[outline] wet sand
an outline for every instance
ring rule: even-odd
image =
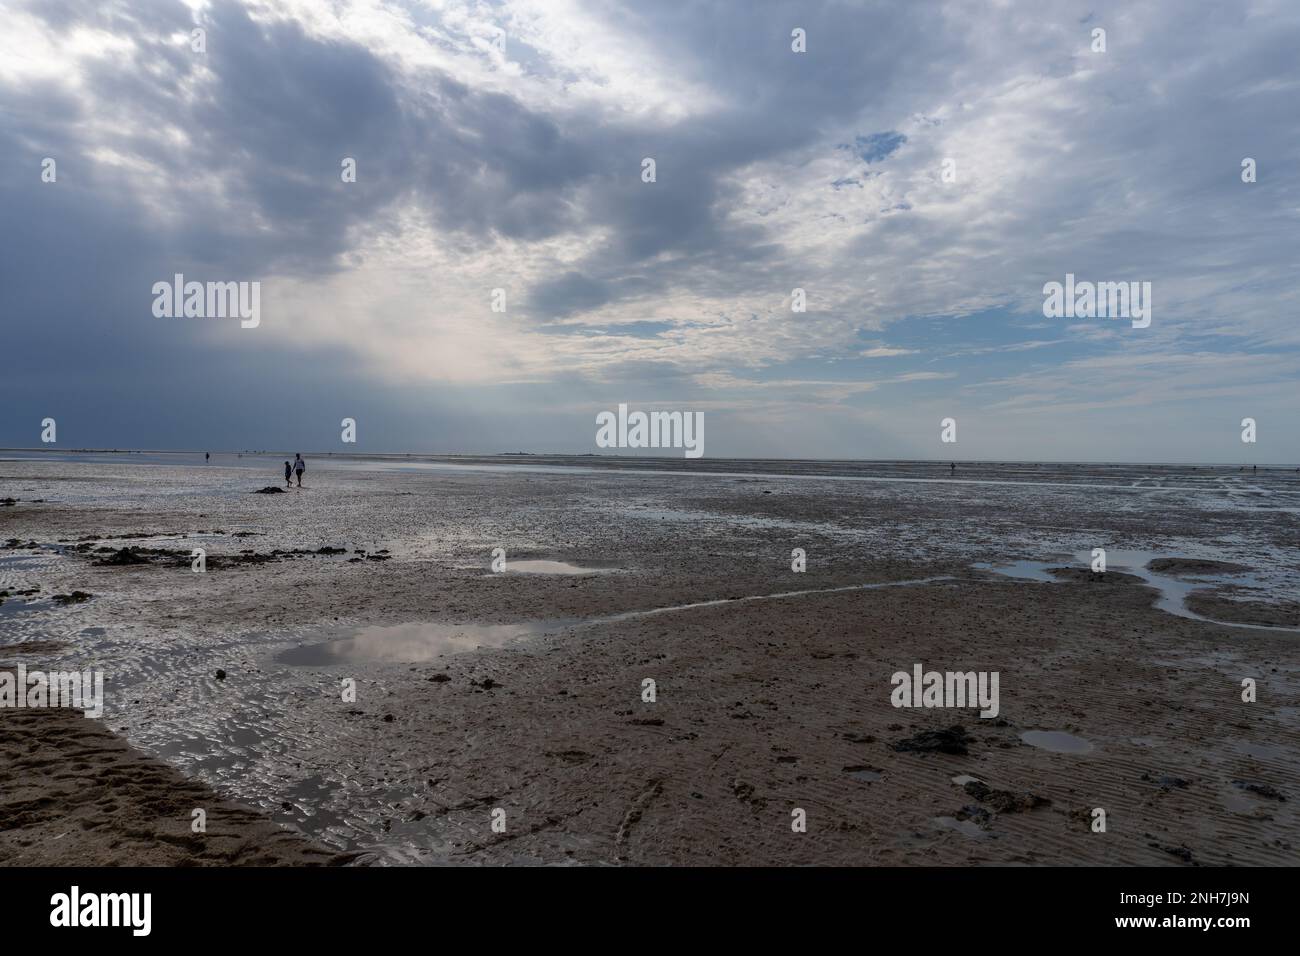
[[[954,482],[945,465],[816,466],[721,463],[637,463],[637,469],[491,461],[483,470],[445,463],[313,462],[302,493],[250,495],[268,482],[246,463],[170,463],[0,461],[0,543],[0,590],[41,590],[0,604],[0,649],[39,640],[45,667],[99,662],[107,676],[106,724],[143,753],[331,849],[374,863],[787,864],[1293,864],[1300,835],[1293,784],[1300,765],[1300,632],[1229,626],[1221,621],[1300,628],[1300,487],[1293,474],[1134,466],[960,466]],[[891,707],[890,675],[920,662],[927,670],[998,670],[1001,713]],[[1192,583],[1185,607],[1212,622],[1158,608],[1162,595],[1121,565],[1095,576],[1073,557],[1094,547],[1238,566],[1236,578],[1207,564],[1160,564],[1161,575]],[[1031,731],[1063,731],[1092,745],[1086,753],[1048,750],[1024,742]],[[959,725],[962,754],[892,746]],[[1011,578],[991,570],[1023,560],[1062,568],[1041,581]],[[147,837],[116,847],[117,862],[148,862]],[[123,548],[137,548],[144,564],[99,564]],[[207,573],[190,572],[192,547],[207,549]],[[1242,678],[1258,681],[1258,701],[1241,702]],[[544,564],[512,570],[512,561],[565,562],[591,574]],[[806,549],[807,572],[791,571],[791,548]],[[80,590],[91,599],[62,606],[49,597]],[[1106,810],[1107,832],[1091,832],[1092,809]],[[806,811],[807,833],[791,832],[793,809]],[[16,749],[0,747],[0,774],[8,775]],[[506,571],[489,570],[496,547],[505,549]],[[356,680],[356,702],[342,700],[342,680]],[[656,702],[641,700],[644,680],[656,681]]]
[[[354,854],[339,853],[273,823],[260,813],[220,797],[199,781],[188,779],[168,764],[140,753],[97,721],[71,709],[0,709],[0,763],[6,783],[0,795],[0,866],[298,866],[347,865]],[[202,832],[194,832],[195,810],[203,810]]]

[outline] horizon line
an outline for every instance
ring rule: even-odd
[[[1113,459],[1030,459],[996,458],[794,458],[743,456],[706,456],[694,459],[683,459],[677,456],[610,454],[587,452],[532,452],[524,451],[502,452],[353,452],[309,451],[309,456],[364,459],[401,458],[538,458],[595,459],[606,462],[664,461],[668,462],[689,461],[697,464],[704,462],[786,462],[868,464],[983,464],[1081,465],[1250,468],[1300,470],[1300,465],[1285,462],[1199,461],[1144,461]],[[277,450],[218,450],[135,448],[77,448],[19,447],[0,447],[0,453],[17,452],[52,454],[130,454],[264,456],[295,454]]]

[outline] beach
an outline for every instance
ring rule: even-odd
[[[191,794],[157,804],[158,830],[139,835],[137,808],[98,801],[92,829],[68,792],[79,777],[98,781],[127,748],[161,793],[189,785],[239,812],[226,817],[225,863],[693,865],[1281,865],[1294,863],[1300,832],[1294,783],[1300,763],[1300,478],[1293,469],[1214,466],[785,462],[518,456],[462,458],[308,456],[304,488],[281,493],[280,455],[53,455],[0,453],[0,578],[0,665],[104,671],[104,717],[0,710],[0,775],[25,784],[0,796],[0,863],[47,863],[30,839],[60,828],[73,840],[101,840],[94,858],[121,863],[190,863],[221,854],[190,832]],[[1000,696],[995,717],[974,706],[894,706],[892,675],[922,671],[997,673]],[[270,832],[286,842],[283,858],[234,849]],[[44,774],[28,755],[37,745],[61,772]],[[1107,550],[1106,571],[1093,571],[1095,548]],[[46,798],[40,821],[20,808]]]

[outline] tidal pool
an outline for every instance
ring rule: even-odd
[[[562,629],[564,622],[535,622],[491,625],[418,622],[400,625],[363,627],[348,636],[319,643],[301,645],[283,652],[276,657],[278,662],[298,666],[326,666],[364,661],[396,663],[422,663],[447,655],[487,648],[500,648],[523,639]]]
[[[1182,555],[1162,555],[1153,551],[1107,549],[1106,564],[1108,570],[1117,570],[1137,576],[1159,592],[1155,607],[1173,615],[1222,626],[1260,630],[1296,632],[1297,628],[1219,621],[1193,612],[1186,605],[1187,597],[1194,591],[1208,586],[1225,585],[1266,586],[1262,579],[1239,571],[1217,572],[1198,572],[1189,580],[1148,570],[1147,566],[1152,560],[1162,557],[1186,557]],[[1049,573],[1050,569],[1071,565],[1062,561],[1036,561],[1022,560],[1000,565],[977,563],[973,567],[1016,579],[1058,584],[1059,580]],[[1081,551],[1072,556],[1076,566],[1090,568],[1093,560],[1091,551]]]

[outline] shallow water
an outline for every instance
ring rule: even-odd
[[[1277,744],[1260,743],[1248,741],[1237,743],[1235,748],[1247,756],[1259,760],[1285,760],[1293,754],[1288,748]]]
[[[635,456],[461,455],[339,455],[307,452],[308,477],[319,472],[376,472],[513,473],[587,475],[618,473],[636,477],[707,478],[783,481],[816,481],[923,484],[930,485],[1089,489],[1149,495],[1169,492],[1241,497],[1268,497],[1279,489],[1294,494],[1299,483],[1294,466],[1271,463],[1259,474],[1243,473],[1224,465],[1169,465],[1154,463],[1089,463],[961,462],[953,473],[945,462],[909,461],[717,459]],[[3,451],[0,460],[117,465],[150,465],[215,472],[230,469],[263,471],[279,485],[285,453],[216,453],[208,464],[199,452],[73,452],[17,449]]]
[[[981,840],[990,838],[994,836],[970,820],[960,820],[947,816],[934,817],[934,822],[944,828],[956,831],[968,837]]]
[[[506,562],[505,573],[512,572],[538,574],[587,575],[592,574],[605,573],[605,570],[578,566],[567,562],[551,560],[515,560]]]
[[[10,618],[26,612],[38,609],[48,603],[40,601],[38,596],[22,597],[9,596],[3,599],[3,603],[0,603],[0,619]]]
[[[434,660],[444,655],[469,652],[484,648],[501,648],[526,638],[562,629],[560,624],[544,622],[498,625],[417,622],[402,625],[364,627],[346,637],[319,643],[304,644],[283,652],[276,657],[277,662],[297,666],[328,666],[366,661],[394,663],[419,663]]]
[[[42,555],[16,555],[0,557],[0,571],[6,570],[21,571],[38,569],[47,559]]]
[[[868,783],[877,782],[884,778],[883,772],[869,767],[845,767],[844,772],[851,778]]]
[[[1298,632],[1297,628],[1221,621],[1195,613],[1186,606],[1188,595],[1207,587],[1226,585],[1260,589],[1268,588],[1271,584],[1262,576],[1245,571],[1201,572],[1185,575],[1186,579],[1148,570],[1146,565],[1157,558],[1190,558],[1188,554],[1172,554],[1142,550],[1106,549],[1106,567],[1108,571],[1118,570],[1138,577],[1158,591],[1157,608],[1173,615],[1221,626],[1271,631]],[[972,567],[1016,579],[1056,584],[1061,582],[1048,571],[1063,566],[1062,561],[1040,561],[1021,560],[1005,564],[975,563]],[[1091,568],[1093,559],[1091,551],[1082,551],[1072,555],[1076,567]]]

